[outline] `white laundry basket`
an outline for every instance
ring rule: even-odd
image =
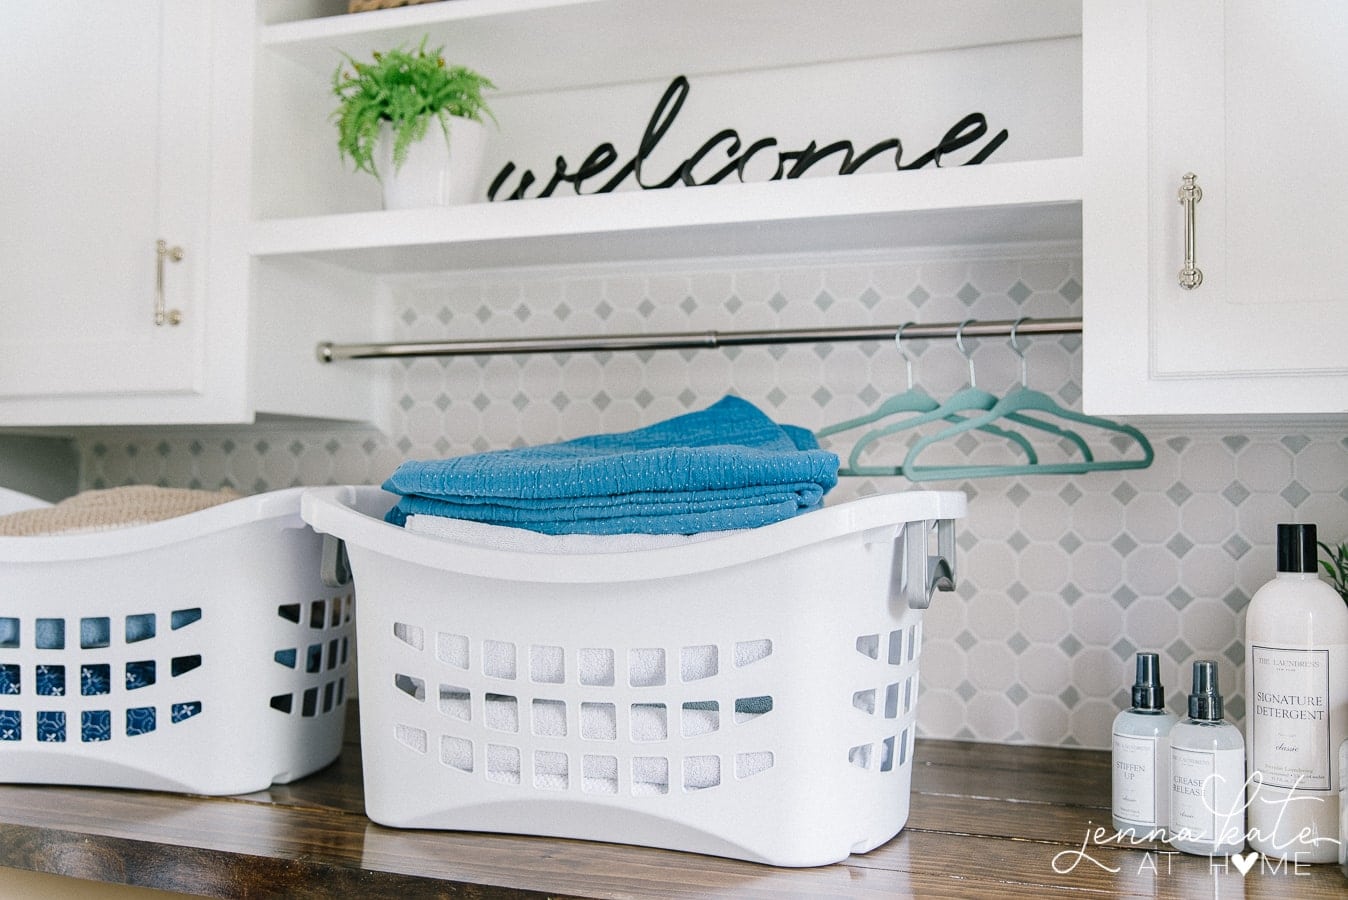
[[[359,592],[360,715],[367,815],[384,825],[558,836],[654,846],[791,866],[823,865],[878,846],[896,835],[907,819],[922,615],[936,581],[953,587],[953,519],[964,514],[966,498],[960,493],[915,492],[866,498],[699,543],[654,550],[578,555],[522,553],[461,544],[387,525],[380,518],[396,498],[371,487],[310,488],[303,500],[303,516],[316,530],[342,538]]]
[[[90,785],[216,794],[244,793],[301,777],[331,763],[341,750],[354,624],[350,588],[328,588],[320,580],[322,541],[298,516],[302,487],[242,498],[169,520],[101,532],[35,537],[0,537],[0,782]]]

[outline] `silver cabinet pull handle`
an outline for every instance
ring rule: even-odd
[[[172,326],[180,324],[183,315],[179,309],[166,310],[164,283],[164,265],[166,259],[175,263],[183,259],[185,251],[179,246],[169,247],[165,240],[159,239],[156,244],[157,259],[156,268],[156,279],[154,313],[154,324],[159,327],[167,323]]]
[[[1178,274],[1178,285],[1185,290],[1192,290],[1201,285],[1204,273],[1195,265],[1196,223],[1196,204],[1202,200],[1202,189],[1196,185],[1196,175],[1191,172],[1182,176],[1182,184],[1178,192],[1178,201],[1184,209],[1184,264]]]

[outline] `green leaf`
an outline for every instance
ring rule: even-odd
[[[1325,557],[1318,560],[1330,583],[1348,604],[1348,542],[1343,542],[1334,547],[1324,542],[1317,542]]]
[[[395,171],[403,165],[412,144],[425,138],[432,118],[438,121],[445,140],[449,141],[449,117],[462,117],[482,122],[484,116],[496,121],[482,94],[497,87],[486,77],[463,66],[448,66],[442,57],[443,47],[428,51],[425,47],[430,36],[424,36],[415,51],[410,52],[402,47],[372,54],[374,62],[360,62],[345,54],[333,74],[331,91],[340,102],[330,118],[337,127],[339,155],[352,161],[357,171],[366,171],[380,178],[373,159],[383,123],[389,123],[394,137],[393,159]]]

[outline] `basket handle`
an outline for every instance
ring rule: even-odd
[[[956,585],[955,562],[954,519],[942,519],[937,521],[925,520],[910,521],[904,524],[897,538],[898,576],[898,593],[912,609],[925,609],[929,607],[933,594],[938,590],[945,592],[953,591]],[[936,533],[936,554],[929,553],[929,536],[934,526]]]
[[[344,586],[350,582],[351,578],[349,563],[344,542],[330,534],[323,534],[320,564],[320,575],[322,582],[326,587],[335,588]]]

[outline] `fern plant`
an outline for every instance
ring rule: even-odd
[[[1320,559],[1320,564],[1328,577],[1330,583],[1348,604],[1348,542],[1341,543],[1334,547],[1319,541],[1319,546],[1323,552],[1324,557]]]
[[[483,116],[494,119],[482,92],[496,87],[488,78],[466,67],[446,65],[442,47],[428,52],[424,36],[415,52],[401,48],[373,53],[373,62],[360,62],[344,53],[345,62],[338,66],[332,77],[332,92],[340,101],[332,117],[337,126],[339,153],[353,162],[357,171],[366,171],[379,178],[374,155],[382,127],[386,122],[393,134],[393,170],[401,169],[411,145],[425,137],[433,120],[437,122],[448,143],[451,116],[483,122]]]

